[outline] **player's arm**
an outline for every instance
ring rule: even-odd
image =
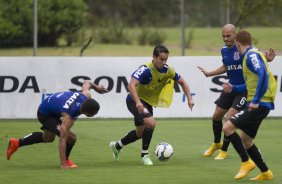
[[[223,65],[221,66],[216,69],[211,71],[207,71],[203,68],[199,66],[197,68],[207,77],[218,75],[222,74],[227,72],[227,69],[225,65]]]
[[[94,89],[97,92],[101,94],[105,93],[106,91],[107,93],[107,89],[102,85],[97,85],[94,83],[88,80],[85,80],[82,87],[82,92],[86,97],[90,98],[91,96],[90,89]]]
[[[246,90],[246,85],[245,83],[240,85],[233,85],[229,83],[225,83],[222,85],[224,92],[228,93],[232,92],[237,93],[241,93],[246,92],[247,88]]]
[[[180,76],[179,80],[175,81],[179,84],[180,84],[188,100],[188,105],[191,111],[192,111],[193,105],[194,107],[194,102],[192,97],[191,94],[190,89],[188,85],[182,76],[181,78]]]
[[[61,163],[61,168],[64,169],[68,169],[68,167],[66,163],[66,144],[68,137],[70,129],[73,125],[74,123],[74,119],[68,114],[63,112],[62,115],[63,119],[60,128],[59,146],[60,161]]]
[[[140,111],[138,112],[142,112],[144,111],[144,107],[142,103],[141,102],[136,90],[136,87],[139,83],[139,81],[133,77],[132,76],[128,85],[128,89],[130,94],[136,105],[136,108]]]
[[[267,72],[265,68],[263,60],[261,59],[257,53],[252,53],[254,54],[248,54],[246,65],[252,72],[258,76],[258,80],[255,94],[253,99],[252,100],[249,108],[252,110],[258,108],[259,104],[261,99],[265,93],[267,89],[267,84],[269,84],[265,81],[268,81],[268,77]]]

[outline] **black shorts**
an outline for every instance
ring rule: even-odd
[[[245,93],[228,93],[222,92],[220,96],[215,102],[216,105],[224,109],[228,109],[232,107],[238,111],[240,111],[244,109],[246,105],[246,100],[247,94]]]
[[[261,107],[258,107],[260,108],[250,111],[246,108],[243,110],[239,112],[230,118],[230,120],[234,125],[236,128],[240,129],[248,135],[254,139],[255,138],[260,125],[263,119],[266,118],[270,110],[268,108],[259,106]]]
[[[38,119],[39,121],[42,125],[41,129],[44,130],[48,130],[55,134],[55,135],[60,136],[59,126],[60,126],[62,122],[60,118],[56,117],[49,116],[45,115],[42,113],[38,111],[37,114]]]
[[[133,114],[134,118],[135,127],[136,126],[144,125],[143,124],[143,118],[148,117],[154,116],[153,115],[153,110],[151,105],[146,102],[142,100],[141,101],[142,105],[143,103],[144,109],[145,107],[148,111],[148,113],[141,113],[141,115],[136,107],[136,106],[135,102],[131,99],[127,99],[126,102],[128,110]]]

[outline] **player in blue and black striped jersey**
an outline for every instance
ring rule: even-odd
[[[208,157],[212,156],[217,149],[221,149],[219,153],[215,158],[217,160],[225,159],[228,156],[227,151],[230,141],[224,136],[223,144],[221,141],[222,128],[223,126],[222,120],[225,122],[232,116],[242,110],[243,110],[246,104],[246,91],[242,91],[240,92],[236,92],[228,93],[222,92],[219,98],[215,101],[216,107],[212,118],[212,122],[214,137],[214,141],[210,147],[204,152],[204,156]],[[236,33],[235,25],[230,24],[226,24],[222,29],[222,37],[225,44],[221,50],[222,60],[223,64],[218,68],[209,72],[202,68],[203,67],[198,67],[203,73],[206,77],[208,77],[226,73],[229,79],[229,83],[233,85],[240,85],[245,83],[243,76],[242,67],[242,63],[244,55],[239,53],[235,43]],[[268,61],[272,61],[275,56],[275,52],[272,48],[270,51],[265,54]]]
[[[91,117],[97,114],[100,108],[99,103],[95,100],[91,98],[90,88],[94,90],[99,93],[105,93],[107,90],[101,85],[97,86],[97,85],[89,81],[84,81],[82,88],[82,92],[64,92],[56,93],[43,100],[38,109],[37,114],[38,119],[42,126],[41,128],[44,132],[34,132],[30,134],[19,139],[11,138],[9,141],[9,145],[7,151],[7,160],[10,160],[12,154],[20,147],[33,144],[47,142],[53,142],[56,135],[59,137],[59,149],[61,165],[61,169],[74,168],[78,167],[68,158],[76,141],[76,135],[70,130],[78,116],[82,114],[86,115],[87,117]]]

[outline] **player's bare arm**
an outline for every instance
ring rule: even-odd
[[[132,77],[130,80],[130,81],[128,85],[128,89],[130,94],[132,98],[136,104],[136,108],[140,111],[138,112],[142,112],[144,111],[144,107],[140,100],[140,98],[138,96],[136,89],[136,87],[139,83],[140,82],[136,79]]]
[[[61,165],[61,169],[68,169],[68,167],[66,163],[66,144],[68,137],[70,128],[73,126],[74,120],[71,116],[66,113],[62,113],[63,120],[62,121],[60,128],[59,146],[59,150]]]
[[[183,77],[179,77],[181,78],[176,82],[179,84],[180,84],[188,100],[188,105],[191,111],[192,111],[193,105],[194,107],[194,102],[192,97],[191,94],[190,89],[188,85],[184,79]]]
[[[224,65],[220,66],[220,67],[216,69],[211,71],[207,71],[202,67],[198,66],[197,68],[207,77],[218,75],[222,74],[227,72],[227,67],[226,69],[225,65]]]
[[[103,85],[97,85],[94,83],[88,80],[87,80],[85,81],[84,82],[82,88],[82,92],[86,97],[90,98],[91,96],[90,89],[93,89],[100,94],[102,94],[108,91],[107,90]]]

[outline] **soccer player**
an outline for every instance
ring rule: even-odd
[[[47,98],[40,104],[37,112],[37,116],[39,121],[42,125],[41,130],[42,128],[43,132],[34,132],[27,135],[19,139],[13,138],[10,139],[7,151],[7,160],[9,160],[14,152],[20,147],[38,143],[42,143],[53,142],[56,135],[59,137],[59,151],[61,166],[62,169],[74,168],[78,167],[69,158],[72,149],[77,139],[75,134],[70,130],[78,116],[82,114],[86,115],[87,117],[91,117],[97,114],[100,108],[99,103],[95,100],[91,98],[90,89],[94,89],[97,92],[102,94],[107,91],[102,85],[97,86],[97,85],[89,81],[84,81],[82,88],[82,92],[64,92],[56,93],[52,95]]]
[[[217,160],[221,160],[227,158],[228,154],[227,151],[230,141],[224,135],[223,144],[221,141],[221,136],[223,123],[221,121],[226,122],[229,118],[240,111],[244,109],[245,105],[246,97],[246,91],[239,92],[234,92],[228,93],[222,92],[219,98],[215,101],[216,107],[212,117],[212,125],[214,137],[214,141],[210,147],[202,154],[206,157],[211,157],[217,149],[221,149],[217,156],[214,158]],[[236,29],[234,25],[230,24],[226,24],[222,29],[222,36],[225,46],[221,50],[222,60],[223,64],[218,68],[211,71],[207,71],[203,68],[199,66],[198,67],[203,74],[207,77],[218,75],[226,72],[229,79],[229,83],[233,85],[240,85],[245,83],[243,76],[242,69],[242,61],[244,56],[239,54],[235,43],[236,33]],[[265,53],[268,61],[272,61],[275,56],[275,52],[272,48],[270,51]]]
[[[169,51],[164,45],[158,45],[154,48],[152,61],[140,66],[131,76],[131,79],[128,86],[129,93],[126,100],[127,107],[134,117],[135,129],[131,131],[124,137],[117,141],[112,141],[109,146],[113,152],[113,156],[117,162],[119,159],[120,150],[125,146],[136,141],[137,140],[142,138],[142,146],[141,157],[144,165],[153,165],[148,153],[148,151],[156,123],[156,122],[153,116],[153,107],[164,107],[168,108],[171,104],[174,87],[174,81],[180,84],[188,100],[188,105],[191,111],[194,105],[194,104],[189,87],[183,77],[182,77],[170,66],[166,64],[169,56]]]
[[[247,104],[246,108],[233,116],[223,125],[223,129],[224,133],[230,141],[241,158],[242,163],[239,171],[235,177],[235,179],[240,179],[246,177],[249,172],[255,168],[255,163],[262,173],[257,176],[249,180],[269,180],[273,179],[272,171],[268,168],[258,148],[254,143],[254,140],[257,134],[260,125],[264,118],[266,118],[269,112],[274,109],[274,101],[276,93],[277,84],[275,79],[268,66],[265,56],[257,50],[252,48],[252,41],[251,34],[246,31],[239,31],[236,37],[236,44],[240,53],[245,55],[243,59],[243,75],[246,80],[246,83],[241,85],[233,85],[229,83],[225,83],[223,86],[225,92],[234,92],[247,91],[248,94],[247,99]],[[241,137],[236,133],[236,129],[241,129]]]

